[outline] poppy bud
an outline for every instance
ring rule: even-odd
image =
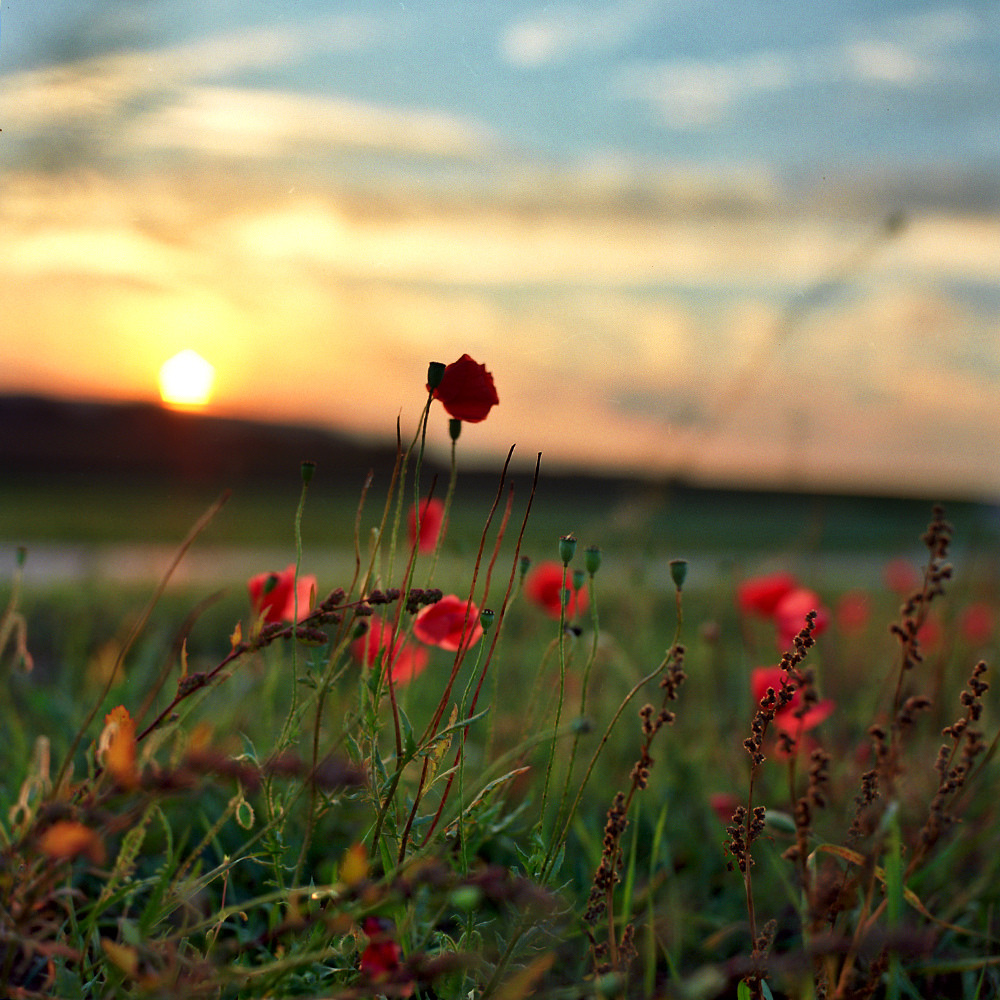
[[[301,478],[304,485],[308,485],[312,479],[316,469],[316,465],[315,461],[307,461],[309,460],[301,462]]]
[[[457,441],[461,433],[462,421],[454,418],[449,418],[449,436],[452,441]]]
[[[531,559],[527,556],[522,556],[520,559],[520,575],[522,583],[527,572],[531,565]]]
[[[678,591],[682,589],[686,578],[688,564],[686,560],[682,559],[675,559],[670,561],[669,566],[670,574],[675,586]]]
[[[432,391],[440,385],[447,366],[443,363],[439,362],[431,362],[428,367],[427,380],[427,387],[429,391]]]
[[[572,559],[575,552],[577,541],[573,533],[560,537],[559,544],[559,554],[564,566],[567,566]]]
[[[579,590],[583,587],[585,578],[584,570],[580,569],[575,569],[573,573],[573,590]]]
[[[489,631],[494,622],[495,614],[493,610],[484,608],[480,613],[480,623],[484,631],[484,632]]]
[[[602,559],[602,550],[596,546],[589,546],[585,551],[585,564],[586,570],[589,575],[594,576],[600,567]]]

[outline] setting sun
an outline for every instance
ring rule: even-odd
[[[193,350],[187,349],[168,359],[162,366],[159,373],[159,384],[161,397],[164,403],[170,406],[187,407],[202,407],[209,401],[216,371],[213,366]]]

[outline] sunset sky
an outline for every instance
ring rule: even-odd
[[[383,438],[416,423],[428,361],[471,355],[494,372],[501,403],[485,423],[465,428],[461,447],[478,458],[503,455],[512,443],[523,461],[660,474],[674,472],[709,481],[999,498],[1000,486],[1000,7],[993,0],[848,2],[588,0],[576,3],[277,2],[6,0],[0,8],[0,392],[155,401],[161,363],[186,348],[196,351],[216,368],[210,412],[310,423]],[[437,412],[432,437],[443,448],[446,422]]]

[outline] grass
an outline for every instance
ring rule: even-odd
[[[747,498],[577,494],[574,501],[518,474],[514,500],[500,482],[491,497],[456,480],[447,534],[427,553],[408,545],[405,524],[420,456],[419,437],[360,502],[325,493],[324,470],[284,494],[228,502],[188,544],[284,544],[305,577],[313,545],[347,551],[341,578],[319,580],[315,605],[299,627],[260,604],[255,615],[243,584],[226,590],[78,585],[32,590],[13,567],[0,634],[5,685],[0,792],[0,978],[9,997],[630,997],[997,996],[1000,883],[993,698],[981,660],[996,653],[993,627],[970,628],[969,608],[997,610],[996,547],[976,507],[959,507],[954,528],[935,512],[923,542],[912,504],[855,509],[836,497],[763,509]],[[142,537],[183,538],[208,506],[197,493],[166,503],[141,487],[80,516],[103,495],[96,487],[52,508],[25,490],[9,505],[30,538],[106,540],[112,523],[142,526]],[[780,564],[808,583],[829,624],[803,622],[779,649],[773,619],[736,600],[739,582]],[[571,619],[564,604],[552,617],[532,597],[521,556],[576,571],[589,606]],[[494,610],[480,638],[478,609],[455,648],[423,626],[444,603],[412,592],[433,587]],[[367,658],[357,643],[375,619],[397,623],[407,649],[427,656],[419,675],[394,674],[387,647]],[[925,571],[897,595],[880,578],[883,559],[922,554]],[[798,709],[827,699],[834,710],[806,733],[795,729]],[[850,553],[858,572],[823,580],[828,552]],[[755,701],[750,678],[762,666],[776,671],[768,694]],[[846,591],[864,600],[864,620],[835,613]],[[664,560],[690,554],[686,570]]]

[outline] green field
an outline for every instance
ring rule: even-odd
[[[1000,820],[996,808],[995,694],[959,696],[977,659],[996,656],[996,630],[969,632],[969,608],[998,608],[997,520],[988,506],[951,503],[953,577],[904,613],[882,576],[888,560],[928,561],[920,539],[932,512],[924,501],[734,493],[542,478],[520,553],[538,561],[559,559],[559,537],[573,531],[580,543],[571,566],[582,568],[586,546],[602,548],[602,566],[586,584],[592,604],[565,635],[526,595],[514,553],[531,481],[519,473],[510,524],[499,540],[496,520],[488,533],[474,598],[504,615],[498,645],[476,644],[445,691],[455,654],[430,646],[426,672],[399,688],[395,710],[376,669],[363,668],[348,650],[361,622],[351,601],[402,579],[406,545],[390,557],[387,528],[369,586],[351,589],[359,488],[318,471],[306,497],[301,522],[303,573],[322,566],[319,596],[344,586],[342,621],[323,624],[319,645],[257,638],[244,579],[169,588],[142,619],[155,585],[80,578],[33,586],[32,546],[178,543],[215,496],[215,489],[113,482],[2,487],[0,539],[28,550],[19,601],[34,670],[17,665],[17,621],[8,610],[0,794],[6,876],[0,881],[5,979],[11,996],[622,997],[863,996],[997,996],[1000,941]],[[820,790],[805,752],[784,761],[771,743],[756,770],[743,746],[754,715],[751,672],[780,660],[772,624],[737,607],[739,582],[774,568],[792,571],[832,615],[794,681],[836,706],[808,738],[828,755]],[[239,487],[192,549],[267,551],[293,562],[299,483],[284,488]],[[446,592],[467,595],[495,485],[459,476],[451,520],[432,582]],[[139,745],[133,777],[108,778],[105,715],[118,705],[160,723]],[[983,708],[967,728],[983,732],[981,754],[956,732],[954,764],[970,758],[954,792],[942,791],[934,764],[944,727],[967,715],[969,697]],[[752,846],[752,883],[733,870],[733,835],[716,813],[724,795],[727,816],[738,803],[768,810]],[[911,714],[880,764],[881,796],[859,810],[863,772],[873,764],[869,727],[905,710]],[[644,735],[638,708],[662,703],[658,681],[678,667],[677,641],[685,647],[674,722]],[[887,626],[928,617],[940,631],[923,634],[922,660],[900,674],[905,647]],[[387,486],[377,479],[359,518],[358,548],[366,567]],[[462,719],[486,663],[481,700],[466,737],[442,735],[454,706]],[[327,757],[358,781],[324,786],[309,762]],[[869,618],[853,626],[837,611],[846,592],[864,595]],[[603,857],[617,864],[620,881],[593,895]],[[608,834],[608,811],[620,790],[628,823]],[[679,604],[667,560],[690,561]],[[379,952],[370,916],[378,916],[393,945]],[[431,560],[419,557],[412,582],[425,585]],[[5,604],[17,574],[12,563],[0,588]],[[496,562],[486,600],[481,593],[495,543]],[[188,694],[182,676],[211,678]],[[421,765],[456,781],[421,779]],[[862,813],[869,826],[855,836],[849,829]],[[233,644],[251,641],[223,670]],[[814,795],[807,821],[795,803]],[[917,694],[931,704],[905,709]]]

